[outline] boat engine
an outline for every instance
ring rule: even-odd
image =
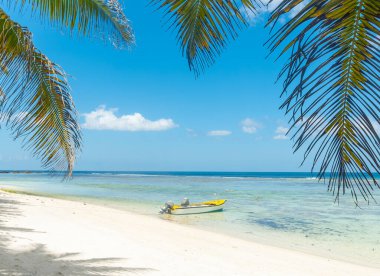
[[[165,206],[161,208],[160,213],[161,214],[171,214],[171,211],[174,205],[175,204],[171,201],[167,201],[165,204]]]
[[[184,198],[181,203],[181,206],[186,207],[187,207],[191,204],[190,203],[188,198]]]

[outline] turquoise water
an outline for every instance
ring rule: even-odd
[[[76,172],[72,180],[63,182],[61,178],[42,173],[20,174],[0,174],[0,187],[32,192],[37,194],[59,196],[79,200],[85,200],[117,208],[121,208],[156,217],[160,206],[167,200],[178,202],[185,196],[194,202],[220,198],[228,199],[225,211],[220,213],[183,216],[163,216],[159,218],[231,235],[264,243],[366,265],[380,267],[380,210],[379,205],[374,204],[355,207],[349,195],[343,198],[338,205],[334,203],[334,197],[326,191],[326,185],[318,182],[312,175],[305,173],[186,173],[161,172],[128,173],[122,172]],[[379,192],[375,197],[380,201]]]

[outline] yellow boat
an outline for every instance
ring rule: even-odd
[[[162,207],[160,213],[165,214],[163,213],[177,215],[196,214],[213,212],[222,211],[224,207],[224,205],[227,200],[223,199],[214,200],[198,203],[194,203],[190,204],[188,200],[186,198],[182,204],[174,204],[171,202],[167,202],[163,208]]]

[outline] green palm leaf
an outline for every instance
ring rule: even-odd
[[[134,35],[128,19],[126,17],[120,3],[116,0],[11,0],[0,0],[9,4],[14,7],[21,6],[20,11],[26,10],[30,10],[34,13],[38,14],[41,19],[50,21],[55,26],[67,28],[71,31],[77,30],[81,34],[87,36],[99,36],[104,39],[108,40],[117,48],[122,48],[130,45],[134,43]]]
[[[163,9],[169,20],[170,28],[176,29],[178,32],[177,38],[181,47],[183,56],[186,56],[190,70],[194,71],[196,75],[215,62],[215,58],[220,55],[230,39],[235,39],[238,34],[238,29],[247,24],[246,15],[246,10],[255,12],[255,0],[242,0],[234,1],[228,0],[224,1],[216,0],[152,0],[151,2],[159,8],[157,9]]]
[[[313,166],[320,165],[319,178],[329,177],[328,189],[333,192],[338,200],[340,195],[349,191],[357,205],[359,194],[368,203],[371,198],[374,187],[380,187],[373,173],[380,171],[380,138],[374,127],[374,123],[380,122],[380,14],[380,1],[368,0],[284,0],[273,13],[268,24],[273,24],[282,16],[301,2],[307,3],[305,7],[291,20],[274,32],[269,42],[271,50],[282,47],[281,55],[290,52],[290,58],[279,75],[285,78],[283,94],[285,100],[282,106],[291,117],[295,152],[304,146],[306,147],[305,158],[314,154]]]
[[[2,66],[0,71],[1,103],[1,119],[5,120],[16,138],[22,137],[24,146],[32,151],[35,156],[41,159],[45,167],[51,169],[63,169],[71,173],[74,165],[76,152],[81,148],[81,136],[79,126],[77,122],[77,113],[71,97],[65,74],[60,68],[37,50],[33,45],[30,32],[13,21],[0,8],[0,62]]]

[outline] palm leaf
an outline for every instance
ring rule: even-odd
[[[134,43],[134,35],[129,21],[126,17],[120,3],[116,0],[11,0],[0,0],[1,2],[5,2],[14,7],[21,6],[20,11],[29,10],[36,14],[43,20],[49,20],[53,25],[69,29],[71,31],[77,31],[81,34],[87,36],[97,36],[110,41],[116,48],[123,48]]]
[[[167,17],[170,28],[175,29],[178,33],[177,38],[182,50],[182,54],[187,57],[189,68],[197,75],[205,69],[215,62],[215,58],[220,55],[230,39],[235,39],[238,35],[238,29],[247,24],[246,11],[250,11],[255,12],[255,8],[256,0],[240,0],[234,1],[228,0],[224,1],[216,0],[152,0],[151,2],[159,8],[157,9],[162,9]]]
[[[268,43],[272,52],[281,47],[281,55],[289,53],[289,60],[279,75],[284,78],[283,96],[285,100],[281,107],[290,115],[293,134],[295,152],[305,146],[305,159],[313,154],[313,168],[319,164],[319,179],[328,177],[328,190],[334,192],[338,201],[340,195],[350,191],[356,205],[359,201],[358,194],[368,203],[373,197],[374,187],[380,187],[374,174],[380,172],[380,138],[374,127],[374,123],[380,123],[380,42],[380,1],[366,0],[284,0],[272,14],[268,24],[274,24],[282,16],[302,2],[306,3],[305,7],[292,19],[275,31]]]
[[[81,136],[79,126],[77,122],[77,113],[71,97],[65,74],[60,68],[35,48],[32,42],[30,32],[13,21],[0,8],[0,62],[2,66],[0,72],[0,86],[2,91],[0,108],[2,120],[6,120],[6,124],[12,131],[15,138],[21,137],[25,147],[31,150],[34,155],[42,160],[43,164],[46,168],[67,170],[71,174],[75,160],[75,155],[81,146]]]

